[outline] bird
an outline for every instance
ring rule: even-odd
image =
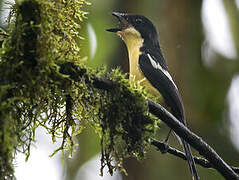
[[[144,86],[148,92],[163,99],[163,101],[170,110],[173,115],[182,123],[187,127],[183,102],[181,96],[177,87],[170,73],[161,49],[158,38],[158,33],[156,28],[153,24],[149,19],[142,15],[130,14],[128,13],[112,12],[112,15],[116,17],[119,23],[118,27],[114,28],[107,29],[107,31],[115,33],[121,37],[127,47],[129,59],[129,77],[130,81],[140,82],[140,85]],[[185,140],[181,139],[182,144],[186,155],[190,171],[192,175],[192,180],[198,180],[200,179],[198,174],[191,150],[189,144]]]

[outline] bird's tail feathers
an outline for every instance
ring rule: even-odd
[[[197,171],[195,163],[193,157],[190,146],[189,145],[186,141],[182,140],[183,145],[185,152],[186,156],[189,166],[191,173],[193,177],[193,180],[199,180],[200,178]]]

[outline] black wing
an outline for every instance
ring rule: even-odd
[[[164,59],[162,54],[158,51],[157,53],[153,52],[152,55],[148,53],[144,53],[140,55],[139,60],[139,66],[142,72],[149,82],[160,92],[164,99],[166,103],[171,109],[172,114],[179,120],[186,125],[186,123],[183,104],[181,98],[181,97],[176,86],[173,81],[167,69],[167,67]],[[195,164],[190,147],[187,143],[186,141],[182,140],[183,146],[184,147],[190,170],[192,174],[195,178],[197,180],[199,180],[199,178]],[[160,56],[157,56],[157,54],[160,54]],[[161,67],[163,63],[164,67]]]
[[[168,70],[161,66],[161,64],[157,61],[160,61],[160,59],[155,60],[155,56],[150,56],[152,55],[144,53],[140,55],[139,60],[139,65],[140,69],[144,75],[147,79],[152,85],[154,87],[160,92],[163,97],[165,102],[171,109],[172,114],[178,119],[184,123],[185,123],[185,120],[184,109],[180,94],[179,93],[176,86],[173,81],[169,75]],[[163,58],[164,57],[157,57],[159,58]],[[163,61],[165,63],[164,59],[162,59]]]
[[[162,53],[160,48],[159,47],[155,47],[147,48],[143,46],[140,50],[146,54],[150,54],[151,57],[158,63],[159,63],[162,68],[168,71],[168,67],[165,61]]]

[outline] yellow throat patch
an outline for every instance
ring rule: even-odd
[[[126,45],[128,50],[129,60],[129,66],[130,80],[141,80],[144,78],[138,67],[138,63],[139,57],[142,52],[140,50],[143,44],[143,40],[144,41],[140,34],[135,28],[131,27],[128,28],[122,31],[119,31],[117,34],[122,38]]]

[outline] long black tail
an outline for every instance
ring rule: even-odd
[[[186,141],[182,140],[182,143],[184,148],[188,163],[191,173],[193,177],[193,180],[199,180],[200,178],[197,171],[195,163],[193,157],[190,146],[189,145]]]

